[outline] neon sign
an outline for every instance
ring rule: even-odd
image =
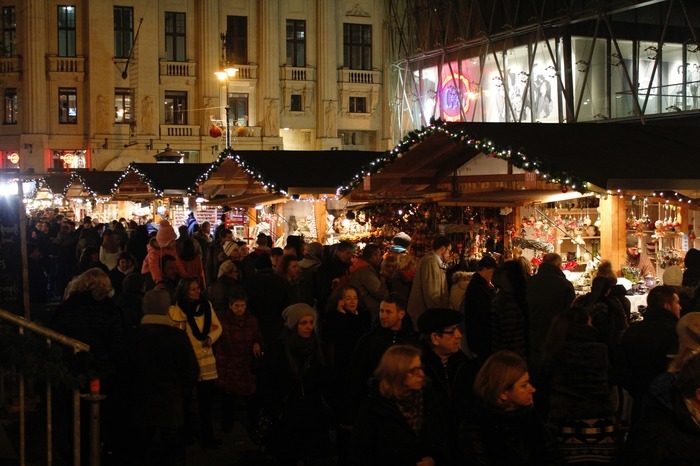
[[[455,75],[451,73],[446,73],[442,80],[440,88],[440,98],[441,118],[445,121],[451,122],[462,121],[462,114],[466,115],[470,109],[471,104],[470,100],[475,99],[477,95],[470,89],[470,82],[468,78],[461,74]]]

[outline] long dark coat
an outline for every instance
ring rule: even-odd
[[[218,378],[216,382],[217,387],[227,394],[245,396],[253,394],[256,390],[256,376],[253,372],[253,344],[257,343],[263,346],[263,340],[257,320],[252,314],[246,312],[241,320],[237,320],[231,310],[221,315],[220,320],[222,327],[222,334],[214,348],[216,359]]]

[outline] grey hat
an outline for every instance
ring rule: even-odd
[[[393,239],[393,243],[404,248],[408,248],[411,242],[411,237],[407,234],[404,232],[399,232]]]
[[[314,310],[308,304],[302,303],[298,303],[289,306],[285,308],[282,314],[282,317],[285,321],[288,328],[293,329],[304,316],[315,316]]]
[[[156,289],[149,291],[143,296],[142,307],[144,314],[157,315],[167,315],[171,302],[170,294],[164,290]]]

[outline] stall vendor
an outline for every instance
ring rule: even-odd
[[[635,268],[640,270],[641,278],[649,276],[656,277],[656,273],[655,268],[647,254],[640,251],[638,240],[636,236],[631,235],[626,237],[626,266]]]

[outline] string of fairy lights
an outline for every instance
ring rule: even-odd
[[[556,184],[564,192],[571,190],[584,194],[593,192],[593,186],[585,180],[533,155],[500,146],[492,141],[469,134],[462,127],[451,125],[440,120],[433,120],[428,127],[408,132],[401,142],[361,168],[348,182],[338,187],[335,194],[315,197],[303,197],[297,194],[292,195],[230,148],[223,150],[216,159],[185,191],[191,196],[201,196],[200,187],[214,175],[226,161],[232,161],[254,181],[258,183],[269,193],[276,194],[297,202],[316,202],[320,200],[339,199],[346,196],[363,183],[365,178],[377,174],[410,151],[414,146],[433,136],[440,135],[455,143],[464,145],[495,158],[503,160],[520,169],[535,173],[548,183]],[[90,195],[99,202],[105,202],[116,193],[126,177],[131,173],[135,173],[158,199],[164,197],[164,189],[160,187],[146,174],[132,162],[113,184],[109,197],[99,196],[78,172],[74,172],[62,192],[63,197],[72,183],[78,179]],[[666,202],[699,206],[700,201],[674,191],[658,191],[647,197]],[[619,190],[595,191],[596,197],[617,196],[634,200],[642,196],[630,190]]]

